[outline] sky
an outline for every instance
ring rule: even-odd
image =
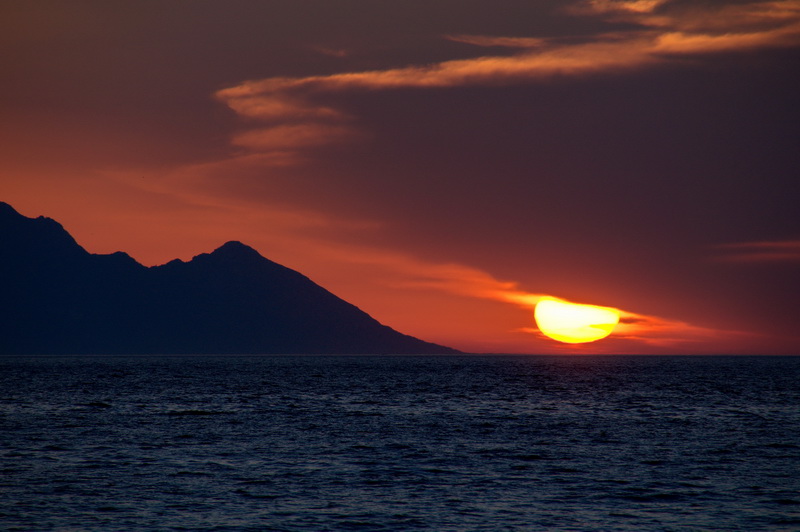
[[[472,353],[800,353],[800,1],[698,0],[156,0],[0,0],[0,198],[25,215],[56,218],[90,253],[126,252],[147,266],[193,257],[233,240],[245,242],[266,257],[298,271],[396,330]],[[620,309],[621,321],[609,338],[585,344],[564,344],[545,337],[534,327],[534,306],[544,296]]]

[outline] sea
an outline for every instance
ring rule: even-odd
[[[0,530],[54,530],[467,531],[540,530],[555,531],[800,530],[800,357],[744,356],[138,356],[0,357]]]

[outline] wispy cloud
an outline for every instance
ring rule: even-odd
[[[519,288],[517,283],[497,280],[488,273],[472,268],[457,264],[438,265],[406,260],[407,272],[416,271],[415,277],[404,282],[406,287],[421,287],[449,292],[456,294],[505,302],[532,311],[537,303],[544,298],[553,298],[565,301],[569,300],[548,293],[534,293],[525,291]],[[614,339],[660,347],[678,349],[682,346],[690,344],[701,344],[711,341],[740,336],[749,336],[749,333],[740,331],[726,331],[694,325],[683,321],[642,314],[615,308],[620,314],[620,321],[613,333]],[[539,331],[534,327],[524,327],[520,331],[539,335]],[[575,303],[585,304],[588,302],[569,301]]]
[[[331,57],[340,58],[344,58],[350,55],[350,51],[344,48],[339,48],[323,46],[320,45],[316,46],[311,45],[309,49],[320,54]]]
[[[236,146],[245,147],[255,151],[283,151],[320,146],[329,144],[335,140],[341,141],[356,136],[356,131],[343,125],[312,123],[282,125],[246,131],[233,136],[232,143]]]
[[[676,57],[800,45],[800,0],[781,0],[716,6],[706,5],[688,7],[672,4],[665,0],[591,0],[574,5],[571,13],[608,18],[622,17],[638,26],[630,30],[599,34],[577,40],[543,39],[536,37],[471,35],[445,36],[450,40],[482,47],[503,47],[517,51],[509,55],[483,56],[420,66],[294,78],[280,77],[249,81],[218,91],[215,96],[243,118],[265,124],[258,131],[239,133],[233,143],[260,152],[291,149],[295,151],[334,142],[346,142],[355,138],[357,132],[356,119],[330,102],[332,95],[411,88],[421,89],[522,84],[559,76],[577,76],[640,68],[670,61]]]
[[[705,3],[687,3],[668,0],[586,0],[565,8],[567,12],[574,15],[599,17],[611,21],[632,23],[643,27],[660,28],[673,31],[730,34],[763,31],[779,32],[780,28],[788,28],[795,32],[800,14],[800,3],[796,0],[784,0],[719,3],[712,5]]]
[[[585,0],[571,7],[570,10],[577,13],[595,14],[616,13],[634,13],[636,14],[649,13],[661,5],[667,3],[668,0]]]
[[[784,240],[782,241],[767,241],[736,243],[719,245],[716,249],[720,254],[715,257],[716,261],[738,263],[800,263],[800,240]]]
[[[537,48],[547,44],[547,40],[542,38],[528,37],[499,37],[472,35],[449,35],[444,37],[451,41],[485,47],[531,48]]]
[[[720,340],[737,336],[749,336],[749,333],[741,331],[725,331],[712,328],[693,325],[683,321],[667,319],[655,316],[649,316],[626,311],[621,311],[620,321],[613,334],[618,338],[640,342],[653,346],[678,348],[683,345],[690,344],[701,344],[709,342],[718,344]]]

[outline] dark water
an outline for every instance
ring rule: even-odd
[[[0,529],[49,530],[244,530],[800,530],[800,357],[308,357],[140,357],[0,358]]]

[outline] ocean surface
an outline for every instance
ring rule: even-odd
[[[528,356],[362,356],[88,357],[0,357],[0,530],[453,530],[742,530],[800,530],[800,357]]]

